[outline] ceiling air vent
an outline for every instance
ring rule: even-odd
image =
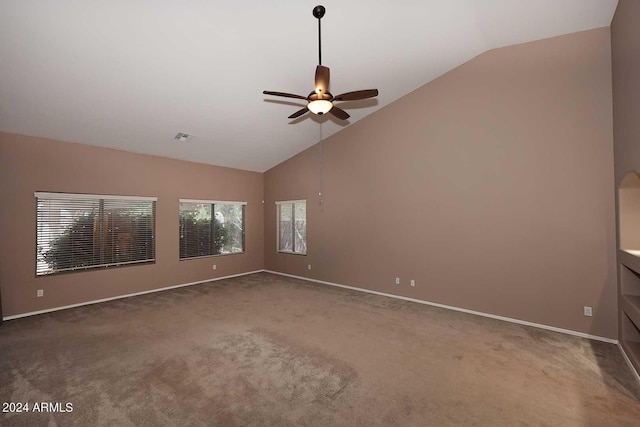
[[[186,133],[180,132],[173,138],[176,140],[181,142],[185,142],[190,141],[192,140],[194,136]]]

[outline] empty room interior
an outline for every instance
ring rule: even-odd
[[[185,2],[7,0],[0,7],[0,426],[110,425],[397,426],[487,425],[638,426],[640,417],[640,0],[492,0],[369,2],[230,2],[217,0]]]

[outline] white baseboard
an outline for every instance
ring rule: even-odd
[[[580,337],[619,345],[618,340],[598,336],[561,328],[526,321],[452,306],[442,304],[413,298],[344,285],[270,270],[263,269],[249,272],[214,278],[144,291],[80,303],[3,317],[3,320],[9,320],[71,308],[141,295],[209,282],[221,280],[264,272],[337,287],[403,300],[471,314],[538,328],[562,333]],[[628,359],[621,346],[625,359]]]
[[[633,364],[632,363],[621,344],[619,343],[618,342],[618,346],[626,362],[630,369],[635,375],[636,380],[640,383],[640,375]]]
[[[249,275],[264,272],[347,289],[413,302],[490,318],[523,325],[557,332],[594,340],[615,344],[618,346],[626,362],[638,381],[640,382],[640,375],[631,362],[620,343],[616,340],[551,326],[476,311],[422,300],[355,287],[324,281],[316,279],[268,270],[263,269],[249,272],[208,279],[149,290],[75,304],[63,306],[15,315],[3,317],[3,320],[10,320],[82,306],[147,294],[194,285]]]
[[[437,307],[466,313],[480,316],[533,327],[599,341],[614,344],[619,344],[618,340],[588,334],[580,332],[526,321],[467,309],[417,299],[360,288],[299,276],[268,270],[263,271],[274,274],[303,280],[342,288],[373,294],[393,298]]]
[[[195,285],[209,282],[222,280],[237,277],[263,272],[265,270],[257,270],[254,271],[219,277],[212,278],[199,281],[181,284],[155,289],[122,295],[74,304],[36,311],[3,317],[3,320],[10,320],[41,314],[67,309],[77,307],[99,303],[125,298],[158,292],[183,287]]]

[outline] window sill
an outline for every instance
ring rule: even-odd
[[[50,272],[38,274],[36,273],[36,278],[70,274],[77,273],[93,271],[99,271],[116,269],[128,267],[147,265],[151,265],[156,264],[156,259],[149,259],[145,260],[126,262],[116,263],[104,265],[98,265],[79,267],[58,270]]]
[[[240,255],[246,254],[246,250],[242,252],[224,253],[220,254],[208,255],[204,255],[195,257],[191,257],[179,258],[179,261],[185,261],[199,259],[208,258],[229,256]]]
[[[308,254],[306,253],[295,252],[289,251],[284,251],[278,250],[277,252],[282,254],[293,255],[301,256],[305,256]]]

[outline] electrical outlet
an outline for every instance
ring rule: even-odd
[[[308,264],[308,270],[311,270],[311,264]]]
[[[38,289],[40,290],[37,290],[37,297],[43,297],[43,295],[44,291],[42,289]]]
[[[215,264],[213,264],[212,269],[215,270],[217,269],[217,265]]]
[[[592,307],[588,306],[584,306],[584,316],[591,317],[593,315],[592,311]]]
[[[400,284],[400,278],[396,278],[395,280],[395,284],[398,285]]]
[[[415,280],[411,279],[413,280],[410,280],[410,286],[415,287]]]

